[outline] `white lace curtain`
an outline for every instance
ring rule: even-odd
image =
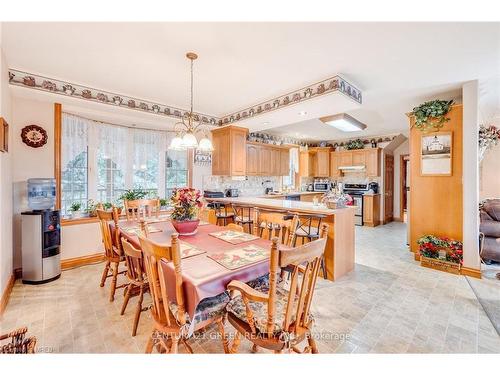
[[[66,171],[68,163],[74,161],[76,157],[87,150],[89,131],[89,123],[91,121],[69,114],[63,113],[62,122],[62,169]]]
[[[98,137],[98,151],[101,157],[105,159],[110,159],[115,163],[117,168],[124,171],[127,165],[127,145],[128,129],[124,127],[120,126],[94,122],[89,120],[95,127]]]
[[[144,169],[148,165],[148,161],[158,162],[159,154],[160,150],[164,144],[163,139],[165,136],[165,132],[155,131],[151,130],[133,129],[134,157],[134,169]]]

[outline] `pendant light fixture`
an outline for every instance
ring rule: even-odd
[[[213,146],[211,141],[206,134],[206,132],[203,133],[203,136],[199,143],[195,134],[200,130],[203,125],[200,116],[194,114],[193,109],[193,63],[198,57],[194,52],[187,52],[186,57],[190,60],[191,68],[190,104],[190,112],[183,115],[181,121],[174,125],[174,130],[176,130],[176,135],[172,140],[169,149],[174,150],[198,149],[205,152],[209,151],[213,151]]]

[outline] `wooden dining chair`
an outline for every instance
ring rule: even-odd
[[[244,228],[240,225],[234,223],[230,223],[225,227],[226,229],[238,232],[244,232]]]
[[[279,237],[280,243],[288,245],[288,230],[289,224],[285,222],[284,218],[287,213],[286,211],[276,210],[270,210],[259,208],[253,208],[253,234],[269,240],[274,237]]]
[[[111,211],[96,210],[100,225],[102,240],[104,247],[104,254],[106,263],[102,274],[100,287],[104,287],[107,278],[111,277],[110,302],[114,301],[114,297],[116,289],[125,287],[127,285],[125,284],[117,286],[117,281],[118,275],[126,272],[126,270],[120,271],[119,268],[120,263],[124,263],[125,259],[123,255],[123,251],[121,245],[118,218],[118,213],[116,207],[113,207]],[[110,224],[112,221],[114,225],[114,230],[111,232]]]
[[[146,199],[128,200],[124,200],[124,206],[127,220],[137,220],[145,218],[155,217],[158,218],[160,210],[160,202],[159,197],[155,199]]]
[[[229,301],[228,293],[223,293],[217,296],[203,299],[197,306],[192,322],[186,311],[184,300],[185,294],[182,275],[180,246],[177,232],[171,235],[171,246],[156,243],[143,235],[139,235],[151,295],[153,302],[151,310],[153,321],[153,330],[146,347],[146,353],[151,353],[155,346],[159,352],[177,353],[179,344],[183,343],[189,353],[194,353],[187,341],[191,333],[196,332],[215,322],[219,327],[222,337],[225,337],[224,330],[224,323],[225,307]],[[166,274],[170,265],[173,265],[174,276],[173,281],[176,285],[169,285]],[[169,290],[175,290],[175,293],[171,294]]]
[[[126,275],[129,282],[126,288],[124,299],[120,315],[124,315],[127,306],[130,298],[134,296],[138,296],[138,299],[135,314],[132,332],[132,336],[136,336],[139,321],[141,313],[148,310],[148,307],[144,308],[142,307],[144,293],[149,292],[149,285],[146,276],[143,259],[142,252],[130,244],[126,239],[122,237],[121,240],[127,267],[127,271]]]
[[[37,339],[33,336],[26,338],[26,334],[28,330],[27,327],[23,327],[4,334],[0,334],[0,354],[34,354],[36,351],[36,345]]]
[[[279,250],[278,245],[279,239],[275,236],[272,240],[270,260],[269,283],[260,285],[255,289],[240,281],[234,280],[228,284],[228,291],[240,293],[227,304],[228,320],[237,331],[231,344],[225,336],[224,341],[224,347],[227,353],[237,353],[242,335],[252,342],[254,352],[260,347],[279,353],[283,351],[303,353],[319,353],[311,331],[314,322],[311,311],[313,297],[321,260],[326,244],[326,238],[321,238],[298,247]],[[287,289],[282,283],[278,284],[278,273],[282,269],[288,269],[291,273],[291,279]],[[307,339],[306,347],[302,351],[297,346]],[[325,232],[329,229],[325,228],[321,230]]]

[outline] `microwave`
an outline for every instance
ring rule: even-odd
[[[313,186],[313,190],[315,191],[322,192],[326,192],[330,190],[331,188],[331,183],[329,182],[314,182]]]

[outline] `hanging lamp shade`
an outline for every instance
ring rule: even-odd
[[[192,132],[186,132],[182,138],[182,146],[185,148],[194,148],[198,147],[198,142],[195,136]]]
[[[176,135],[171,141],[169,148],[171,150],[182,150],[183,148],[183,139],[178,135]]]
[[[214,150],[211,140],[208,137],[204,136],[200,141],[198,147],[199,150],[205,152],[209,152]]]

